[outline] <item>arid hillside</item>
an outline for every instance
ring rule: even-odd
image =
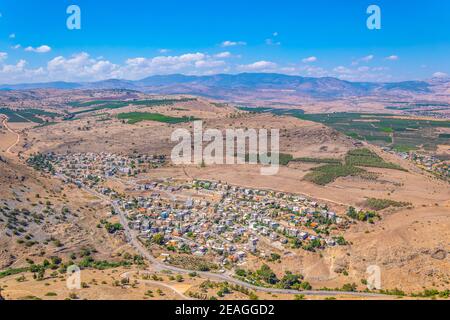
[[[316,288],[337,288],[349,283],[356,283],[359,290],[364,290],[363,280],[366,276],[366,268],[372,264],[381,267],[384,288],[418,292],[426,288],[448,289],[450,278],[449,240],[450,236],[450,191],[449,184],[423,171],[410,162],[366,143],[359,142],[324,125],[287,116],[248,112],[201,98],[185,98],[177,96],[178,100],[168,105],[142,105],[130,103],[108,108],[89,109],[89,106],[66,106],[57,112],[70,112],[76,116],[69,119],[33,126],[16,123],[0,129],[0,197],[0,269],[24,267],[31,262],[38,263],[57,255],[65,261],[73,257],[80,260],[84,251],[89,250],[94,260],[123,261],[124,253],[137,254],[128,244],[122,232],[109,233],[99,221],[117,222],[117,217],[111,215],[111,206],[80,188],[34,170],[25,163],[32,154],[53,152],[57,154],[80,153],[148,154],[169,156],[175,142],[171,142],[171,133],[178,128],[192,129],[192,122],[187,120],[202,119],[204,129],[280,129],[280,152],[290,156],[292,161],[283,164],[275,176],[261,176],[259,165],[205,165],[175,166],[169,161],[162,166],[129,178],[142,181],[165,178],[188,180],[196,179],[225,182],[230,185],[303,195],[325,203],[340,216],[345,216],[350,206],[363,210],[375,210],[378,218],[372,222],[353,220],[343,234],[348,245],[325,249],[319,253],[295,250],[283,257],[283,263],[268,263],[279,276],[287,269],[301,273]],[[322,166],[325,158],[339,168],[352,171],[322,183],[310,178]],[[379,166],[349,165],[350,152],[363,149],[377,162]],[[262,261],[250,258],[245,267],[256,269],[261,266]],[[371,209],[370,199],[390,205],[379,208]],[[158,114],[158,118],[135,118],[137,116]],[[101,295],[106,298],[120,293],[111,291]],[[88,298],[96,297],[94,292],[89,292]],[[138,291],[135,297],[143,296],[144,292]],[[135,94],[138,99],[149,98]],[[21,137],[15,145],[17,133]],[[171,297],[178,294],[172,290]],[[191,286],[200,284],[194,281]]]

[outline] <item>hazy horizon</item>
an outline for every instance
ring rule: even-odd
[[[226,4],[175,1],[170,3],[150,3],[146,1],[132,0],[127,6],[103,1],[76,1],[80,11],[80,29],[71,30],[66,26],[68,3],[22,0],[0,4],[0,83],[9,84],[63,81],[70,82],[94,82],[112,78],[136,80],[154,75],[181,74],[191,75],[234,74],[245,72],[261,72],[314,77],[333,77],[343,80],[361,82],[394,82],[447,76],[450,72],[448,57],[450,39],[446,13],[450,11],[450,3],[442,1],[428,1],[426,8],[418,1],[376,1],[381,9],[381,26],[379,30],[369,30],[366,24],[369,15],[366,11],[371,2],[365,1],[342,4],[321,0],[314,3],[284,0],[274,5],[267,1],[256,4],[231,1]]]

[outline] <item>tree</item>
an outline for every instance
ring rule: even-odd
[[[237,269],[235,272],[237,276],[244,277],[248,274],[247,273],[245,270],[241,269]]]
[[[292,272],[288,271],[287,271],[282,279],[281,278],[280,284],[282,288],[287,289],[291,289],[293,286],[298,285],[301,283],[302,276],[301,275],[293,274]]]
[[[347,215],[353,219],[356,219],[358,215],[358,214],[355,208],[353,207],[349,207],[348,212],[347,210]]]
[[[279,281],[276,276],[275,274],[268,265],[264,264],[263,264],[260,269],[256,271],[258,276],[263,279],[266,283],[271,284],[275,284]]]
[[[160,245],[164,244],[164,235],[160,233],[159,234],[155,234],[152,238],[152,242],[158,245]]]

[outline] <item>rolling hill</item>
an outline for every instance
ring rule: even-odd
[[[240,92],[252,93],[265,92],[287,92],[296,96],[328,99],[358,96],[394,94],[423,94],[432,93],[435,82],[417,81],[410,81],[390,83],[350,82],[330,77],[316,78],[270,73],[243,73],[241,74],[220,74],[208,76],[191,76],[178,74],[153,76],[135,81],[112,79],[102,81],[85,83],[56,82],[28,84],[0,85],[0,90],[20,90],[50,88],[59,89],[126,89],[137,90],[150,93],[175,94],[193,94],[216,98],[231,98]]]

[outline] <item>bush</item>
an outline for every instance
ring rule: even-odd
[[[397,208],[409,206],[412,204],[408,202],[399,202],[392,200],[387,199],[383,199],[369,198],[366,202],[366,204],[369,208],[373,210],[377,210],[377,211],[386,209],[390,207],[395,207]]]

